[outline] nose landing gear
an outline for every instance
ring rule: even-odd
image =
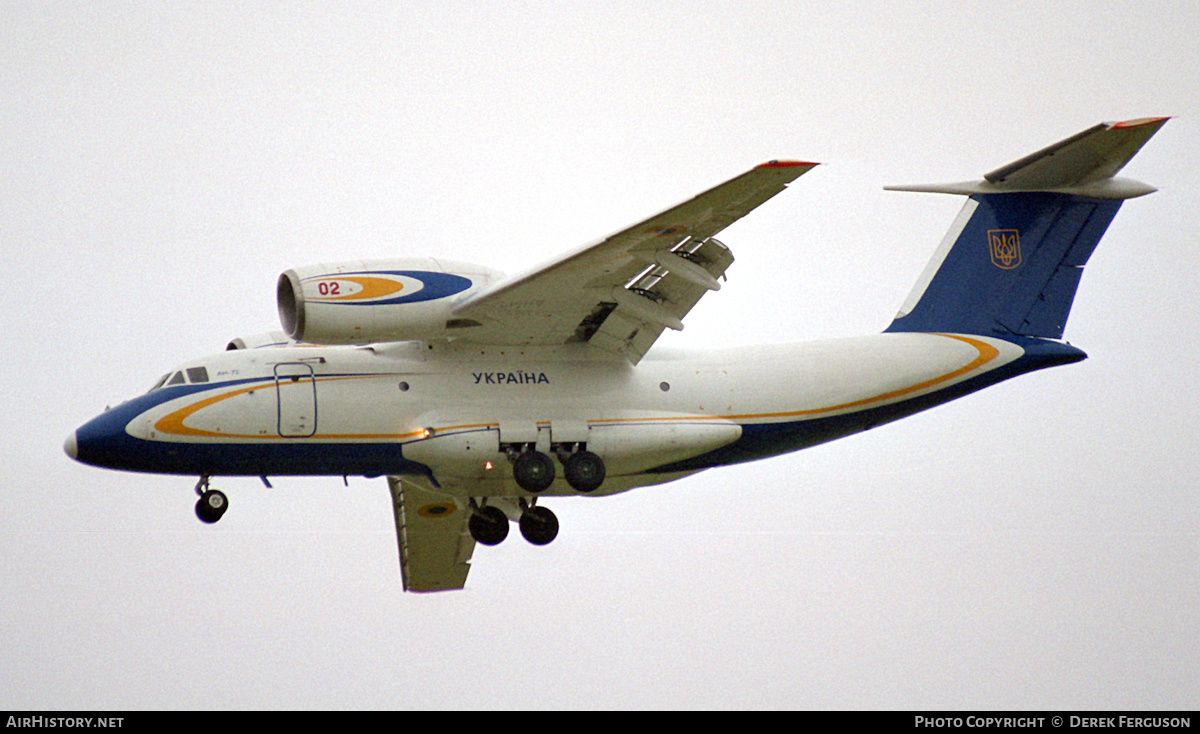
[[[228,508],[228,499],[220,490],[209,488],[209,477],[204,474],[197,483],[195,490],[199,497],[195,507],[196,516],[203,522],[207,524],[215,523],[221,518]]]

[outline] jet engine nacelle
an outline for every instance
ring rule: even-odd
[[[277,302],[282,325],[290,336],[299,341],[324,344],[360,344],[376,342],[433,339],[453,336],[455,329],[477,324],[452,318],[451,308],[464,297],[502,277],[502,273],[480,266],[431,258],[359,261],[313,265],[286,271],[278,278]]]
[[[282,331],[272,331],[259,334],[231,339],[226,346],[227,351],[243,349],[252,349],[293,345],[295,341]]]

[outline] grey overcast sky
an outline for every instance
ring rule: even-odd
[[[1193,708],[1200,697],[1200,473],[1196,456],[1200,254],[1200,5],[1193,1],[897,2],[294,3],[5,2],[0,9],[0,237],[12,272],[0,290],[4,352],[0,484],[0,708]],[[725,289],[706,298],[662,345],[698,348],[874,333],[888,324],[962,203],[956,197],[882,192],[882,185],[969,179],[1101,121],[1174,115],[1123,173],[1161,188],[1124,206],[1089,265],[1065,336],[1092,356],[1083,363],[1029,375],[901,422],[819,448],[608,498],[551,501],[563,531],[546,549],[517,540],[479,551],[465,592],[402,595],[388,493],[383,479],[221,480],[233,507],[219,525],[203,528],[192,515],[194,478],[119,474],[77,465],[61,452],[65,435],[106,406],[143,391],[172,365],[277,325],[273,287],[279,271],[312,262],[432,254],[515,272],[629,224],[773,157],[825,162],[722,236],[737,257]]]

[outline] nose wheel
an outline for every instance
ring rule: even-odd
[[[215,523],[221,518],[228,508],[228,500],[224,493],[219,490],[209,488],[208,476],[202,476],[196,487],[196,491],[199,496],[195,509],[197,517],[203,522],[207,524]]]

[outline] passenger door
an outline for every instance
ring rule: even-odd
[[[315,434],[317,421],[316,388],[312,369],[309,365],[301,363],[285,363],[275,365],[274,370],[276,385],[278,412],[278,432],[281,437],[308,437]]]

